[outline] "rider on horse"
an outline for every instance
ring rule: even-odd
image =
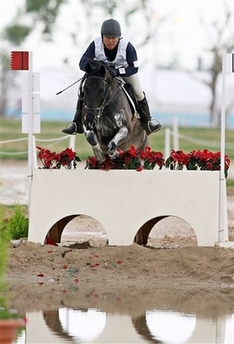
[[[161,124],[156,120],[151,118],[147,100],[143,91],[142,90],[137,74],[138,70],[138,62],[136,50],[132,44],[125,38],[121,38],[121,28],[119,22],[113,19],[109,19],[104,21],[101,27],[101,38],[100,36],[94,39],[90,44],[81,58],[79,65],[81,70],[85,71],[87,62],[91,59],[101,60],[107,64],[110,74],[114,77],[121,77],[126,83],[131,84],[135,92],[138,103],[138,110],[140,117],[140,121],[147,134],[155,133],[161,129]],[[82,110],[83,102],[82,91],[81,89],[78,99],[75,115],[71,126],[62,130],[63,133],[70,134],[83,133],[82,120]]]

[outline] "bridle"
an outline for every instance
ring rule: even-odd
[[[94,116],[95,117],[97,116],[98,118],[103,115],[104,108],[114,99],[116,95],[116,91],[117,91],[119,87],[119,83],[111,97],[108,100],[109,92],[110,94],[111,85],[108,84],[106,77],[96,76],[87,76],[86,74],[85,79],[103,79],[103,80],[105,83],[104,91],[103,96],[103,100],[100,106],[95,108],[89,107],[85,104],[85,95],[84,98],[84,105],[86,112]]]

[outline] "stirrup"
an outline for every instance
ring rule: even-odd
[[[63,131],[61,132],[71,135],[76,135],[77,129],[77,124],[75,122],[71,121],[69,122],[67,122],[65,128],[61,130]],[[71,122],[72,124],[72,125],[68,127],[68,126]],[[74,130],[72,130],[73,128],[74,125]]]

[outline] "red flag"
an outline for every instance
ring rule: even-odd
[[[11,52],[11,70],[29,70],[29,52],[25,51],[15,51]]]

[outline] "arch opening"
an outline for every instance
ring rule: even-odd
[[[60,219],[51,227],[47,234],[45,241],[47,243],[59,243],[63,246],[73,245],[74,249],[77,246],[82,245],[83,247],[88,246],[104,246],[107,244],[108,240],[106,232],[103,226],[94,218],[90,216],[83,214],[73,214]]]
[[[151,247],[156,248],[171,248],[193,246],[197,246],[198,243],[196,234],[193,228],[186,221],[181,218],[175,216],[169,215],[159,216],[149,220],[140,228],[135,237],[134,240],[137,244]]]

